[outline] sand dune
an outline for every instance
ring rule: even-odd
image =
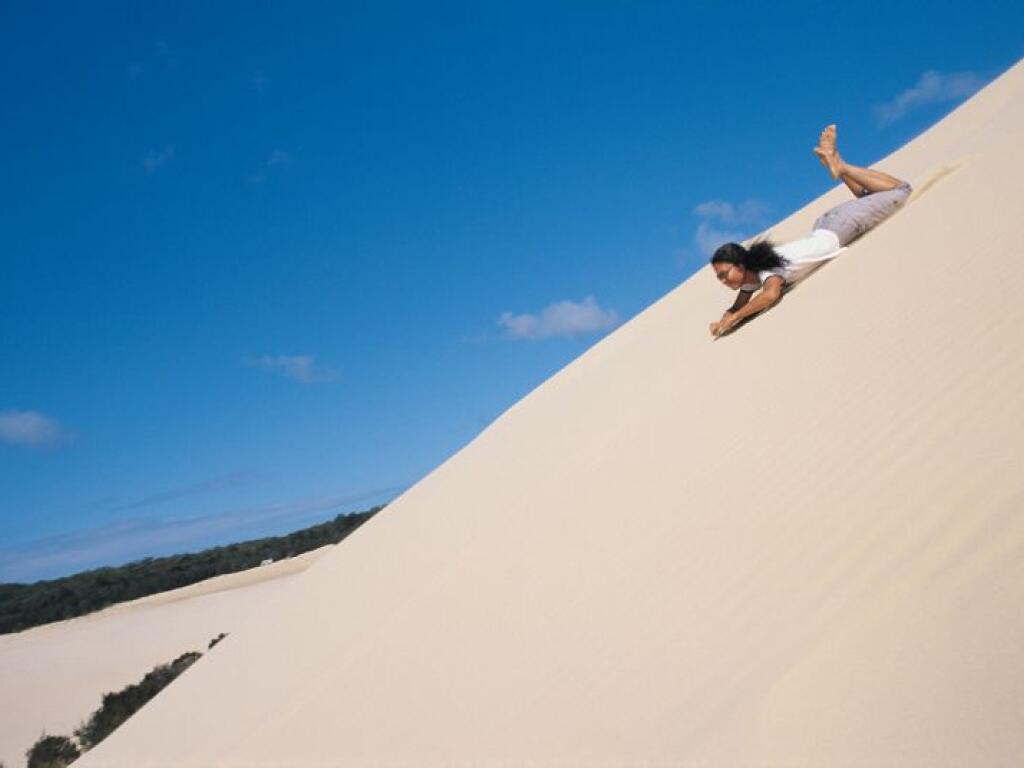
[[[712,343],[706,326],[731,300],[706,269],[686,281],[514,405],[482,433],[273,597],[274,609],[244,621],[218,652],[202,660],[79,765],[96,766],[322,766],[391,765],[1010,766],[1024,756],[1024,667],[1018,653],[1024,642],[1024,307],[1018,295],[1024,64],[1017,66],[880,165],[919,188],[908,206],[789,294],[779,306],[727,338]],[[781,241],[801,236],[824,209],[849,195],[837,187],[772,228]]]
[[[43,732],[68,735],[101,704],[101,695],[139,681],[152,667],[172,660],[186,651],[206,651],[209,641],[222,632],[231,632],[243,615],[258,611],[264,598],[287,585],[288,578],[304,570],[333,548],[329,545],[271,565],[208,579],[199,583],[123,603],[89,615],[0,636],[0,763],[10,768],[25,766],[25,752]]]

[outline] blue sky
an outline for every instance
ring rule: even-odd
[[[822,193],[833,184],[809,151],[824,123],[836,121],[847,159],[870,163],[914,137],[1021,57],[1022,11],[1003,2],[904,4],[687,4],[603,1],[587,3],[66,3],[5,3],[0,12],[0,220],[0,581],[24,581],[290,530],[393,498],[464,445],[500,413],[608,333],[693,274],[716,242],[754,232]]]

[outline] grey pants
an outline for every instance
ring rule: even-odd
[[[887,191],[871,193],[859,198],[845,202],[829,210],[817,219],[813,225],[813,229],[826,229],[836,233],[842,247],[870,230],[894,213],[904,204],[911,193],[912,189],[909,183],[904,182],[901,186]]]

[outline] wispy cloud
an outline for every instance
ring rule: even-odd
[[[250,358],[246,361],[249,365],[271,373],[278,373],[286,377],[305,384],[317,383],[331,381],[339,378],[339,374],[329,368],[317,365],[313,355],[266,355]]]
[[[619,322],[620,318],[617,312],[600,307],[594,296],[587,296],[579,303],[567,300],[557,302],[550,305],[537,314],[516,314],[504,311],[497,321],[498,325],[504,329],[506,336],[516,339],[540,339],[552,337],[571,337],[589,334],[614,326]]]
[[[291,165],[292,161],[292,154],[286,150],[280,149],[272,150],[259,168],[247,177],[248,181],[255,183],[259,183],[265,180],[269,169]]]
[[[71,435],[56,419],[36,411],[6,410],[0,412],[0,441],[12,445],[20,445],[40,447],[57,445],[70,439]]]
[[[125,73],[129,81],[140,81],[144,76],[148,78],[153,75],[158,75],[162,72],[171,77],[179,70],[181,62],[179,52],[173,49],[169,43],[161,40],[154,43],[150,53],[144,53],[135,61],[128,63],[125,69]]]
[[[109,511],[121,511],[137,509],[177,500],[183,498],[207,494],[252,485],[263,479],[264,475],[253,472],[235,472],[222,475],[195,483],[175,487],[153,493],[134,500],[109,503],[104,504],[103,508]]]
[[[256,72],[252,77],[250,81],[253,87],[258,93],[262,93],[271,81],[261,72]]]
[[[171,45],[165,41],[157,41],[154,47],[156,60],[161,62],[164,68],[169,72],[174,72],[180,67],[180,58],[179,51],[172,49]]]
[[[252,535],[257,526],[289,523],[298,527],[312,523],[324,513],[368,501],[383,502],[405,490],[408,485],[363,490],[356,493],[288,503],[223,511],[214,514],[175,519],[151,517],[117,521],[0,548],[0,582],[23,581],[54,577],[107,564],[119,564],[135,559],[198,549],[225,540],[237,540]]]
[[[751,227],[759,228],[770,210],[767,204],[757,199],[749,199],[737,204],[717,199],[700,203],[691,212],[702,219],[698,225],[693,239],[701,254],[706,257],[711,256],[718,247],[727,242],[738,242],[749,236],[746,231]]]
[[[726,224],[736,224],[749,223],[761,220],[769,210],[767,204],[757,199],[749,199],[741,203],[735,204],[720,200],[711,200],[698,204],[694,210],[695,214],[702,217],[716,219]]]
[[[175,159],[175,153],[173,147],[167,146],[161,150],[150,150],[142,160],[142,164],[147,173],[152,174]]]
[[[710,257],[722,244],[742,241],[745,237],[745,233],[739,230],[721,229],[706,221],[702,221],[698,226],[694,238],[695,243],[700,253],[706,257]]]
[[[981,77],[973,72],[943,73],[933,70],[928,70],[923,73],[915,85],[905,90],[887,102],[876,104],[873,108],[875,119],[881,127],[897,121],[913,110],[928,105],[955,101],[968,97],[981,88],[984,83]]]
[[[291,163],[291,156],[289,152],[278,149],[271,152],[265,163],[267,167],[272,167],[276,166],[287,165]]]

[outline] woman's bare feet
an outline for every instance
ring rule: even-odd
[[[829,171],[833,179],[838,179],[841,173],[843,162],[836,148],[836,128],[835,124],[830,124],[821,132],[818,145],[813,151],[819,158],[822,163]]]

